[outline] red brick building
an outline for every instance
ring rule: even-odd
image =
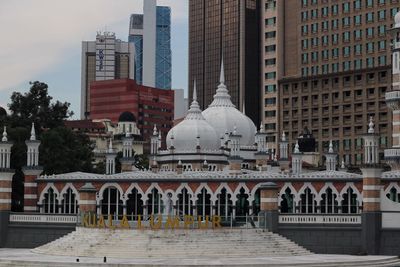
[[[93,120],[100,119],[110,119],[113,123],[117,123],[120,115],[125,111],[129,111],[133,113],[137,119],[137,125],[141,132],[145,141],[149,140],[155,123],[158,129],[162,131],[162,136],[163,142],[170,128],[173,126],[174,110],[174,91],[154,88],[136,84],[136,80],[126,79],[118,79],[116,80],[96,81],[91,83],[90,88],[90,101],[91,105],[88,117]]]

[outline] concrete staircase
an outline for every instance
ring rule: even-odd
[[[229,229],[207,230],[127,230],[94,229],[78,227],[74,232],[45,245],[32,250],[32,252],[50,255],[85,257],[104,257],[132,259],[142,258],[179,259],[214,258],[224,258],[279,257],[308,255],[312,253],[280,235],[256,229]]]

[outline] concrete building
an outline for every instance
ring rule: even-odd
[[[188,110],[188,98],[185,98],[184,95],[184,89],[174,89],[174,120],[184,118]]]
[[[132,14],[130,19],[129,34],[129,42],[134,44],[136,49],[135,64],[135,74],[137,83],[152,87],[163,89],[171,89],[172,58],[171,54],[171,11],[170,7],[162,6],[157,6],[157,0],[144,0],[143,14]]]
[[[189,89],[196,80],[198,94],[197,98],[201,108],[205,110],[212,101],[219,79],[219,72],[222,58],[225,64],[226,85],[230,90],[233,104],[251,118],[255,124],[259,125],[260,121],[261,91],[260,73],[260,10],[261,1],[257,0],[237,1],[223,0],[219,1],[189,0]],[[191,91],[188,99],[192,98]]]
[[[134,79],[134,62],[133,60],[135,52],[134,45],[130,43],[122,41],[116,38],[115,33],[109,32],[98,32],[95,41],[83,41],[82,44],[81,80],[81,118],[84,119],[90,116],[91,103],[90,102],[90,86],[92,82],[99,81],[117,79]]]
[[[317,141],[317,151],[320,155],[321,163],[324,159],[322,153],[327,151],[331,140],[346,164],[360,164],[362,160],[362,142],[358,135],[366,130],[365,121],[372,116],[377,122],[380,135],[380,146],[379,155],[383,158],[383,150],[391,145],[391,134],[390,114],[385,104],[385,92],[390,90],[392,80],[391,67],[391,36],[386,33],[393,26],[393,17],[399,9],[399,0],[385,1],[337,1],[289,0],[287,1],[266,1],[265,14],[271,14],[272,17],[265,20],[265,50],[272,51],[276,48],[275,54],[277,58],[276,65],[272,68],[274,61],[265,56],[265,78],[276,76],[270,74],[275,67],[279,81],[279,90],[278,95],[266,93],[264,109],[266,128],[272,128],[272,122],[279,118],[276,128],[280,132],[285,131],[291,146],[305,127],[311,130]],[[277,42],[270,47],[268,42],[269,36]],[[269,28],[277,30],[275,39]],[[278,47],[284,47],[284,53],[280,52]],[[279,114],[274,112],[274,108],[279,109]],[[280,30],[284,32],[283,36],[279,35]],[[270,3],[274,8],[269,11]],[[276,20],[272,14],[277,15]]]

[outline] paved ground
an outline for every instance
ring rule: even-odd
[[[50,266],[54,267],[75,266],[116,266],[120,267],[135,266],[201,266],[272,266],[276,267],[301,266],[317,267],[330,266],[373,266],[377,267],[392,266],[400,266],[400,261],[397,257],[381,256],[359,256],[337,255],[319,255],[297,256],[289,257],[253,258],[249,259],[241,258],[213,259],[169,259],[165,260],[161,259],[107,259],[107,264],[103,264],[103,258],[79,258],[79,263],[76,262],[76,258],[72,257],[58,256],[50,256],[32,253],[29,249],[0,249],[0,266],[4,266],[8,267],[13,266],[39,266],[43,267]]]

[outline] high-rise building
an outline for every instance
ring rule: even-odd
[[[269,74],[271,69],[276,68],[279,86],[279,90],[267,86],[266,90],[277,91],[277,95],[265,93],[264,120],[268,129],[269,119],[278,117],[277,133],[285,132],[292,147],[305,126],[311,131],[317,142],[317,152],[321,155],[328,150],[331,139],[341,159],[347,164],[360,164],[362,160],[362,141],[359,135],[367,131],[365,122],[372,116],[377,122],[376,129],[380,136],[380,154],[382,158],[384,149],[391,146],[391,116],[385,104],[385,92],[389,90],[392,84],[391,61],[391,36],[386,32],[392,27],[393,17],[399,9],[399,0],[359,0],[345,1],[327,0],[323,1],[305,0],[268,1],[264,0],[263,13],[272,15],[264,20],[264,50],[276,56],[276,61],[270,59],[265,55],[263,76],[268,80],[276,74]],[[273,113],[272,105],[278,108],[279,114]],[[280,46],[284,48],[283,52],[279,50]]]
[[[170,7],[156,5],[156,0],[144,0],[144,14],[132,14],[130,19],[129,36],[129,41],[135,45],[136,52],[135,61],[135,74],[137,83],[147,86],[156,87],[162,89],[171,89],[171,76],[172,70],[171,47],[171,11]]]
[[[135,49],[133,44],[116,39],[115,34],[110,32],[98,32],[95,41],[86,41],[82,42],[81,83],[81,118],[83,119],[90,116],[90,84],[94,81],[98,81],[129,78],[134,79],[134,59]]]
[[[212,101],[218,84],[220,71],[221,61],[224,60],[226,84],[232,98],[232,103],[242,111],[245,106],[245,113],[258,125],[260,121],[261,98],[260,63],[260,36],[261,32],[260,25],[260,0],[240,0],[236,1],[228,0],[215,1],[199,0],[189,0],[189,89],[196,80],[197,90],[197,99],[202,109],[206,109]],[[189,92],[189,99],[191,99],[192,92]]]

